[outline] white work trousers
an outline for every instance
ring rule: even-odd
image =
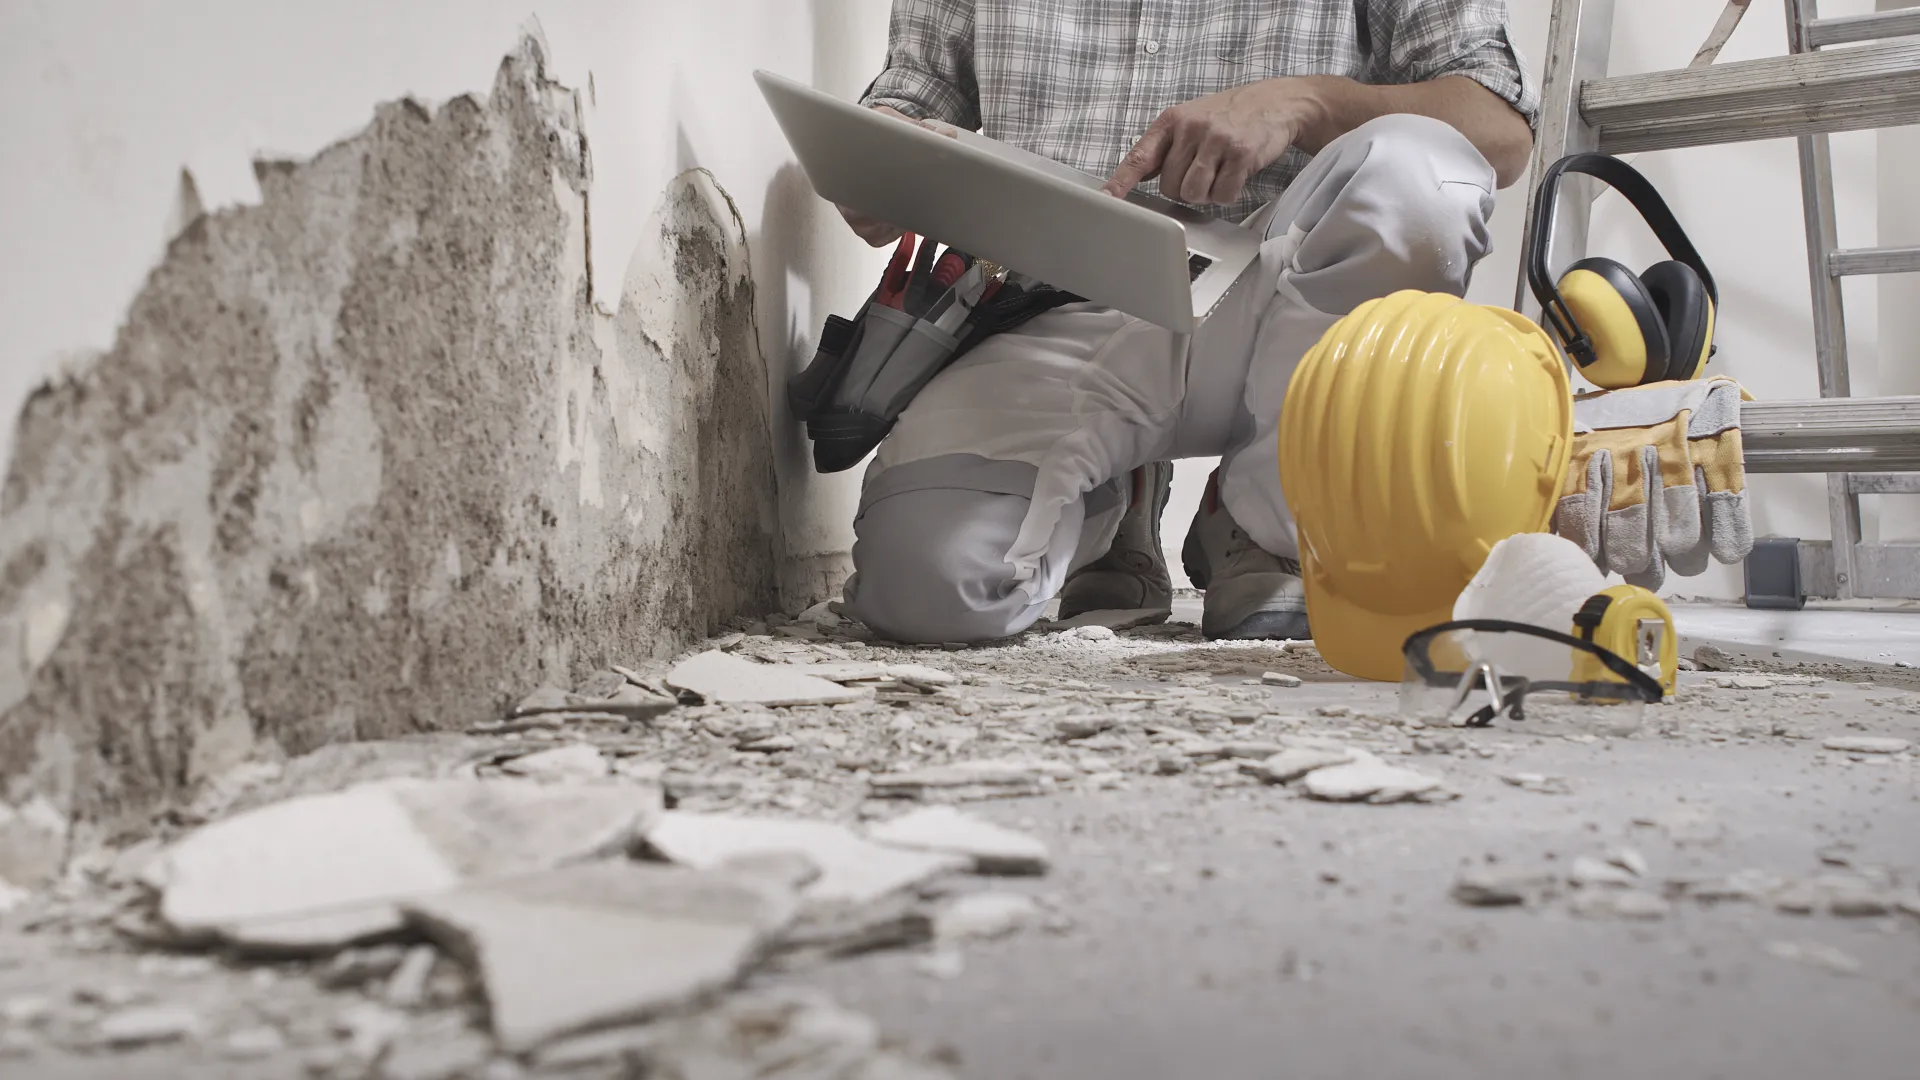
[[[1280,482],[1277,452],[1282,399],[1298,361],[1339,317],[1364,301],[1407,288],[1464,295],[1473,266],[1487,253],[1496,179],[1490,164],[1455,128],[1435,119],[1403,114],[1378,118],[1329,143],[1282,195],[1245,222],[1265,237],[1260,257],[1190,338],[1097,304],[1066,305],[986,340],[931,380],[903,412],[867,469],[855,527],[854,572],[842,592],[847,612],[886,638],[908,642],[971,642],[1012,636],[1032,625],[1072,570],[1105,554],[1126,505],[1125,477],[1140,464],[1173,458],[1220,456],[1220,497],[1238,525],[1267,552],[1297,557],[1296,533]]]

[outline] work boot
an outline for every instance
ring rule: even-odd
[[[1069,575],[1060,594],[1059,619],[1065,620],[1089,611],[1151,609],[1170,611],[1172,584],[1160,537],[1160,521],[1169,497],[1173,471],[1172,462],[1155,462],[1133,470],[1127,505],[1111,545],[1104,555]]]
[[[1300,565],[1296,560],[1273,555],[1258,546],[1237,526],[1219,496],[1217,470],[1209,479],[1201,504],[1182,549],[1183,566],[1195,586],[1204,590],[1202,633],[1207,639],[1260,639],[1305,640],[1310,638]]]

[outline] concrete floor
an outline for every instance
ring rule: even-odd
[[[935,973],[924,945],[754,976],[757,986],[819,986],[890,1033],[942,1048],[962,1080],[1252,1080],[1256,1078],[1647,1078],[1651,1080],[1895,1080],[1920,1074],[1920,756],[1825,750],[1836,735],[1920,740],[1920,696],[1905,669],[1837,665],[1841,651],[1903,653],[1916,638],[1912,613],[1852,613],[1771,642],[1775,615],[1685,608],[1683,631],[1755,653],[1788,644],[1816,659],[1771,661],[1785,681],[1696,672],[1628,738],[1534,720],[1456,732],[1452,746],[1393,721],[1395,687],[1339,677],[1310,653],[1267,643],[1209,643],[1176,626],[1097,637],[1041,633],[1004,647],[946,652],[760,637],[738,647],[765,660],[834,648],[862,661],[931,663],[962,675],[962,684],[928,700],[777,715],[802,748],[789,760],[701,740],[714,716],[647,734],[645,756],[689,769],[747,770],[748,788],[714,806],[773,804],[846,821],[876,812],[854,773],[797,769],[813,739],[831,734],[845,753],[894,755],[895,765],[1032,753],[1084,771],[1054,794],[965,802],[966,811],[1035,835],[1052,848],[1053,868],[1038,878],[963,877],[955,889],[1033,892],[1065,920],[962,946],[960,970]],[[1176,728],[1210,740],[1336,739],[1445,780],[1457,800],[1375,805],[1315,801],[1293,786],[1262,783],[1228,760],[1160,775],[1167,745],[1148,736]],[[1623,846],[1646,859],[1634,893],[1670,901],[1638,917],[1586,904],[1614,890],[1564,889],[1527,906],[1471,907],[1451,895],[1463,868],[1559,872]],[[339,1054],[307,1043],[290,1056],[234,1065],[184,1045],[109,1058],[44,1053],[24,1060],[22,1076],[300,1076],[302,1055]],[[1769,897],[1711,903],[1695,898],[1699,881],[1737,875],[1804,883],[1825,875],[1875,882],[1908,901],[1849,915],[1825,908],[1788,915]],[[30,962],[0,963],[0,996],[49,985],[166,984],[123,946],[79,954],[36,938]],[[341,1010],[340,995],[315,995],[297,973],[263,995],[249,971],[202,973],[206,1016],[241,998],[293,1020]],[[1102,746],[1059,741],[1056,723],[1103,710],[1121,720]],[[1259,685],[1266,670],[1297,673],[1298,689]],[[1137,691],[1132,706],[1097,703]]]

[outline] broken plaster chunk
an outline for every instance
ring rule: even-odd
[[[639,685],[625,683],[614,687],[604,696],[570,693],[548,685],[539,688],[518,703],[509,719],[525,719],[550,714],[610,714],[633,720],[644,720],[679,707],[677,701],[650,693]],[[617,671],[607,673],[624,679]]]
[[[750,703],[773,707],[851,703],[866,699],[872,691],[843,687],[829,680],[805,673],[807,665],[779,665],[755,663],[726,652],[707,651],[676,665],[666,678],[667,685],[696,694],[708,703]]]
[[[177,1006],[148,1006],[124,1009],[107,1015],[95,1027],[95,1036],[100,1044],[117,1050],[175,1041],[196,1036],[202,1028],[202,1020],[195,1011]]]
[[[887,845],[966,856],[972,860],[975,872],[993,874],[1040,874],[1046,871],[1049,860],[1047,846],[1037,839],[942,805],[922,808],[892,820],[869,827],[867,837]]]
[[[1060,631],[1056,636],[1059,640],[1075,642],[1102,642],[1115,640],[1117,636],[1113,629],[1107,626],[1094,624],[1076,626]]]
[[[1903,739],[1871,736],[1840,736],[1826,739],[1822,744],[1824,749],[1839,752],[1869,754],[1900,754],[1911,748],[1911,742]]]
[[[399,780],[375,781],[330,794],[303,796],[263,806],[197,829],[155,857],[146,877],[161,893],[159,916],[176,932],[189,937],[215,937],[258,948],[297,951],[328,950],[395,931],[402,925],[397,901],[448,889],[466,880],[543,870],[566,861],[620,851],[629,846],[661,810],[660,789],[639,785],[544,785],[515,780]]]
[[[1520,906],[1539,902],[1552,892],[1558,881],[1557,876],[1547,872],[1483,867],[1474,867],[1463,871],[1457,878],[1451,892],[1453,898],[1464,905],[1477,907]]]
[[[1390,803],[1443,792],[1443,783],[1439,778],[1413,770],[1387,765],[1369,752],[1356,750],[1353,762],[1314,770],[1306,775],[1302,785],[1310,797],[1330,801],[1365,801],[1375,804]]]
[[[1610,887],[1631,888],[1636,882],[1637,875],[1623,867],[1587,856],[1580,856],[1574,860],[1568,878],[1575,886],[1590,887]]]
[[[1293,748],[1273,755],[1262,762],[1260,767],[1267,780],[1274,783],[1288,783],[1307,775],[1315,770],[1347,764],[1355,760],[1355,752],[1346,748],[1335,750],[1308,748]]]
[[[1774,677],[1754,674],[1727,674],[1710,676],[1708,681],[1717,688],[1755,690],[1774,689],[1779,683]]]
[[[1522,772],[1524,773],[1503,774],[1500,778],[1506,783],[1524,790],[1542,794],[1562,795],[1571,794],[1573,789],[1567,778],[1561,776]]]
[[[567,782],[605,778],[609,773],[609,766],[596,747],[587,743],[578,743],[533,753],[512,759],[501,764],[502,771],[512,775],[550,782]]]
[[[1863,968],[1859,961],[1849,954],[1835,947],[1812,941],[1773,941],[1766,944],[1765,949],[1768,954],[1781,959],[1821,968],[1840,975],[1856,975]]]
[[[1288,688],[1297,688],[1303,686],[1303,680],[1298,676],[1270,671],[1262,673],[1261,682],[1266,685]]]
[[[715,868],[744,856],[788,852],[800,854],[819,868],[820,875],[802,890],[804,898],[825,902],[866,903],[950,871],[963,870],[971,864],[967,856],[915,851],[875,843],[840,825],[828,822],[686,812],[668,810],[646,836],[647,845],[668,861],[699,869]]]
[[[1645,877],[1650,869],[1646,859],[1637,849],[1625,846],[1620,846],[1609,849],[1606,855],[1606,862],[1627,871],[1635,877]]]
[[[1671,902],[1653,893],[1626,888],[1624,889],[1588,890],[1575,897],[1571,905],[1575,914],[1590,917],[1610,917],[1639,920],[1658,920],[1671,913]]]
[[[945,793],[960,797],[1016,797],[1042,794],[1056,781],[1075,778],[1079,771],[1071,766],[1017,760],[982,760],[924,767],[900,773],[890,773],[872,777],[868,782],[875,796],[922,798],[935,793]]]
[[[1038,903],[1024,894],[1000,892],[967,893],[955,898],[934,917],[934,932],[936,939],[944,942],[993,939],[1006,936],[1032,923],[1039,915]]]
[[[575,865],[541,875],[493,882],[408,903],[408,915],[422,930],[473,968],[484,986],[491,1027],[504,1049],[520,1054],[559,1036],[609,1024],[642,1020],[733,984],[799,912],[793,892],[771,879],[617,860]]]

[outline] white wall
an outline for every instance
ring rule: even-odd
[[[782,366],[813,337],[826,314],[856,305],[881,264],[807,189],[749,76],[759,66],[848,95],[862,87],[883,57],[887,0],[350,0],[298,5],[239,0],[162,4],[133,0],[10,0],[0,7],[0,98],[13,103],[0,117],[0,248],[8,257],[0,306],[0,470],[10,449],[17,404],[63,355],[104,349],[148,270],[160,259],[180,168],[191,169],[208,208],[258,200],[250,163],[255,154],[307,156],[367,123],[377,102],[411,94],[433,103],[467,92],[484,94],[529,16],[538,16],[560,82],[594,91],[586,120],[596,175],[592,198],[594,280],[611,306],[647,216],[670,179],[690,166],[707,167],[736,200],[752,240],[762,338],[771,361]],[[788,549],[793,557],[847,550],[857,474],[815,478],[792,441],[782,471]]]

